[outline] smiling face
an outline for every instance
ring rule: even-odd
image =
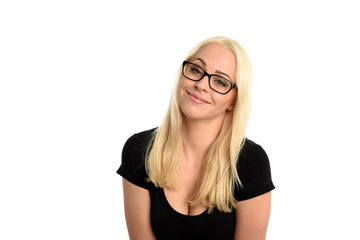
[[[222,121],[227,111],[233,110],[237,93],[237,89],[233,89],[225,95],[220,94],[211,89],[209,85],[209,78],[206,76],[199,81],[193,81],[188,79],[182,75],[180,79],[178,94],[179,105],[184,117],[195,120],[217,119]],[[215,43],[211,43],[200,48],[198,52],[189,61],[199,66],[210,74],[215,74],[223,77],[235,83],[235,78],[236,62],[235,55],[228,49]]]

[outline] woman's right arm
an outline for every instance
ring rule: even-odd
[[[125,214],[128,232],[131,240],[156,240],[151,226],[150,219],[150,209],[151,205],[149,191],[143,188],[139,187],[135,185],[123,178],[123,188],[124,202]]]

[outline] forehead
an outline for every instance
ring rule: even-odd
[[[212,72],[219,71],[223,72],[227,74],[233,79],[234,79],[236,67],[236,60],[235,56],[233,52],[227,48],[216,43],[211,43],[209,44],[204,46],[200,48],[198,52],[194,55],[193,59],[200,58],[206,63],[206,70]]]

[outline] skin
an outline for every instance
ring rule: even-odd
[[[124,204],[125,214],[128,232],[130,240],[156,240],[151,227],[150,218],[150,196],[148,190],[144,189],[133,184],[123,178],[123,186]]]
[[[181,187],[177,190],[165,188],[164,191],[167,200],[174,210],[185,215],[198,215],[206,211],[207,207],[203,205],[191,206],[188,203],[196,191],[201,173],[206,161],[206,154],[209,148],[216,138],[219,132],[226,113],[233,110],[237,94],[236,89],[232,89],[228,94],[224,95],[217,93],[210,88],[208,84],[208,76],[197,82],[192,81],[182,76],[180,82],[178,95],[179,105],[182,112],[183,123],[182,128],[183,150],[181,154],[181,164],[180,175]],[[236,211],[236,226],[234,240],[264,240],[266,236],[266,232],[270,214],[271,198],[271,193],[267,193],[260,196],[244,201],[237,202]],[[126,218],[130,239],[155,239],[150,222],[150,199],[149,192],[123,179],[123,184],[125,211]],[[202,47],[197,53],[191,61],[200,66],[206,71],[211,74],[217,74],[225,77],[233,82],[235,78],[236,60],[234,54],[229,50],[217,44],[213,43]]]

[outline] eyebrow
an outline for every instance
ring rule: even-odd
[[[198,61],[202,62],[203,65],[206,66],[206,62],[201,58],[196,58],[193,60],[200,60]]]
[[[217,70],[216,69],[215,73],[225,75],[228,79],[232,80],[229,75],[221,71]],[[206,68],[206,62],[201,58],[197,58],[193,59],[193,61],[195,60],[199,60]]]

